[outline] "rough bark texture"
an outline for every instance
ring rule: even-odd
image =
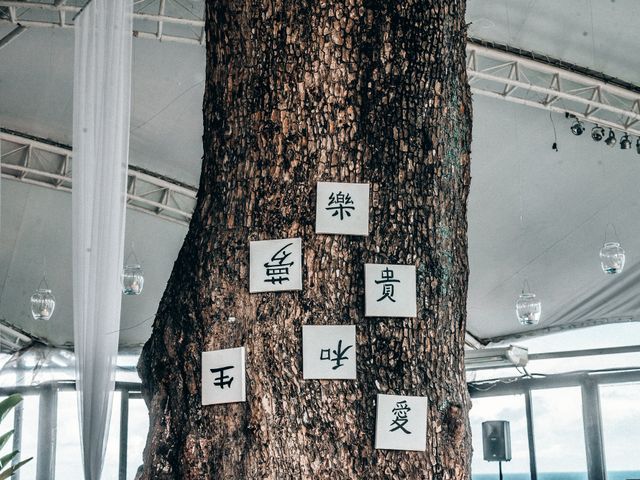
[[[469,479],[471,448],[463,357],[468,272],[466,206],[470,180],[471,99],[465,71],[465,1],[263,0],[206,2],[207,68],[204,107],[204,156],[197,208],[157,314],[151,339],[146,343],[139,367],[150,415],[150,430],[144,456],[144,479],[428,478],[433,479]],[[358,381],[303,381],[302,376],[302,324],[357,324]],[[377,392],[429,396],[427,452],[380,451],[374,449],[375,399]],[[370,236],[354,237],[314,234],[316,181],[371,182]],[[248,294],[249,240],[295,237],[303,238],[303,290],[299,292]],[[364,263],[416,264],[419,316],[414,319],[364,318]],[[247,348],[247,403],[205,406],[200,405],[200,352],[243,345]]]

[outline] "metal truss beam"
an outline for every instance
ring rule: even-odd
[[[560,113],[569,113],[582,120],[640,136],[640,88],[569,63],[502,45],[496,45],[473,38],[467,45],[467,70],[472,90],[475,94]],[[144,0],[135,4],[133,35],[137,37],[200,45],[204,45],[205,37],[202,2],[191,0]],[[0,22],[7,22],[24,27],[48,27],[73,28],[73,18],[82,8],[78,0],[47,0],[43,2],[6,0],[0,0]]]
[[[38,339],[29,335],[17,327],[12,325],[1,319],[0,320],[0,352],[5,353],[13,353],[29,345]]]
[[[205,38],[202,1],[186,0],[144,0],[134,3],[134,13],[133,17],[134,27],[133,36],[143,38],[151,38],[159,40],[199,45],[204,45]],[[73,18],[81,11],[86,1],[73,0],[47,0],[43,2],[8,0],[0,0],[0,21],[8,22],[25,27],[45,27],[74,28]]]
[[[2,38],[0,38],[0,49],[5,47],[26,30],[26,27],[21,25],[17,25],[12,31],[7,34]]]
[[[537,60],[530,57],[491,47],[470,42],[467,47],[467,69],[472,92],[476,94],[560,113],[569,113],[581,120],[640,136],[640,92],[635,89],[622,87],[611,82],[575,71],[567,67]]]
[[[22,182],[64,191],[70,192],[72,181],[72,154],[71,147],[53,143],[5,129],[0,129],[0,153],[2,177]],[[128,207],[178,224],[187,225],[190,221],[195,204],[197,190],[192,187],[139,168],[130,165],[128,175]]]

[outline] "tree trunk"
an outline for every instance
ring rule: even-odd
[[[152,337],[146,344],[138,366],[150,415],[150,429],[144,456],[143,479],[352,479],[397,478],[468,479],[471,455],[468,404],[463,361],[468,273],[466,207],[470,181],[471,99],[465,69],[465,0],[398,1],[212,0],[206,4],[207,67],[204,103],[204,156],[196,211],[155,319]],[[302,380],[302,325],[355,324],[357,329],[357,380]],[[371,184],[370,231],[368,238],[315,234],[315,189],[317,181],[362,182]],[[429,397],[426,452],[374,450],[375,402],[377,392]],[[249,294],[249,240],[299,237],[303,243],[303,291]],[[364,318],[364,267],[365,263],[411,264],[417,267],[418,318]],[[247,352],[247,403],[201,406],[201,352],[245,345]]]

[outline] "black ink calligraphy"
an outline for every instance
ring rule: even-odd
[[[339,215],[339,219],[342,221],[345,217],[345,215],[350,218],[351,214],[350,210],[355,210],[354,203],[349,193],[344,194],[341,190],[337,194],[331,193],[329,197],[329,203],[325,210],[333,211],[332,217],[335,217]]]
[[[288,257],[292,256],[292,252],[287,252],[286,249],[293,244],[289,243],[280,249],[271,257],[270,261],[264,264],[266,271],[266,276],[270,278],[263,280],[274,285],[277,283],[281,285],[285,281],[289,281],[289,269],[294,263],[293,261],[287,262]]]
[[[411,434],[411,432],[404,427],[408,422],[407,412],[411,410],[404,399],[396,403],[396,407],[392,411],[395,417],[391,424],[391,428],[390,431],[393,432],[399,430],[403,431],[406,434]]]
[[[395,279],[393,270],[387,267],[381,273],[381,280],[375,280],[375,284],[382,284],[383,288],[382,295],[381,297],[377,299],[377,302],[387,299],[394,303],[397,301],[393,298],[395,293],[394,288],[394,283],[400,283],[400,279]]]
[[[337,363],[331,369],[335,370],[343,366],[343,361],[350,359],[346,356],[346,352],[353,346],[351,345],[347,346],[342,350],[342,340],[339,340],[337,348],[332,351],[330,348],[326,349],[321,349],[320,360],[327,360]],[[330,358],[333,352],[334,358]]]
[[[215,374],[219,374],[214,380],[213,384],[223,389],[225,386],[231,388],[231,385],[234,378],[230,376],[225,373],[226,370],[234,368],[233,366],[226,366],[222,367],[210,369],[211,373]]]

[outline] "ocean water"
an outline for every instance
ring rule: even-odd
[[[587,472],[547,472],[545,473],[538,473],[537,480],[587,480]],[[611,471],[607,473],[607,480],[640,480],[640,470],[634,471]],[[527,473],[503,473],[503,480],[530,480],[530,475]],[[476,474],[472,475],[472,480],[498,480],[498,472],[494,474]]]

